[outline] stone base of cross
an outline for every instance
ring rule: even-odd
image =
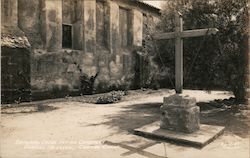
[[[177,94],[178,94],[182,93],[183,85],[183,38],[194,37],[198,37],[207,35],[216,34],[218,31],[218,29],[216,28],[200,29],[195,30],[191,30],[183,31],[183,22],[182,15],[178,12],[176,12],[175,19],[175,32],[155,34],[153,37],[156,40],[160,40],[175,39],[175,90]]]

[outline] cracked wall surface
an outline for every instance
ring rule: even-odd
[[[49,98],[57,95],[62,96],[72,94],[76,94],[79,90],[80,82],[79,78],[81,74],[79,67],[86,76],[94,76],[98,71],[99,74],[94,85],[98,92],[102,92],[110,90],[112,88],[119,88],[123,87],[131,88],[134,75],[134,59],[133,50],[134,46],[141,46],[143,37],[143,13],[151,14],[155,16],[160,16],[156,13],[139,6],[135,6],[125,1],[97,0],[84,0],[80,1],[76,0],[59,0],[55,1],[47,0],[1,0],[2,24],[2,33],[11,34],[22,34],[27,38],[30,44],[30,84],[32,96],[37,96],[41,98]],[[121,38],[119,16],[119,10],[121,7],[128,10],[128,39],[129,45],[121,50],[120,42]],[[72,48],[62,48],[62,27],[63,23],[72,26]]]

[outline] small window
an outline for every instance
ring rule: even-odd
[[[72,27],[71,25],[67,25],[63,24],[62,27],[62,37],[63,35],[62,42],[62,47],[65,48],[72,48]]]

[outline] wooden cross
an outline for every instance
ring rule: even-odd
[[[176,93],[182,93],[183,85],[183,38],[194,37],[198,37],[208,35],[215,34],[219,31],[217,28],[199,29],[195,30],[191,30],[183,31],[183,23],[182,14],[178,12],[176,12],[175,17],[175,32],[165,33],[154,34],[153,39],[158,40],[175,39],[175,89]]]

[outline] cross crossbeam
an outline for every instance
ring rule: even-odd
[[[171,39],[175,38],[179,36],[182,38],[194,37],[198,37],[208,35],[216,34],[219,30],[216,28],[209,28],[207,29],[203,29],[191,30],[187,30],[180,33],[180,34],[175,32],[167,33],[160,33],[153,35],[153,39],[160,40],[164,40]]]
[[[165,33],[160,33],[153,35],[153,39],[158,40],[164,40],[171,39],[175,39],[175,89],[176,93],[182,93],[183,85],[183,38],[196,37],[200,37],[202,36],[216,34],[219,30],[216,28],[199,29],[193,30],[189,30],[183,31],[183,22],[182,15],[178,12],[176,12],[175,17],[175,32]]]

